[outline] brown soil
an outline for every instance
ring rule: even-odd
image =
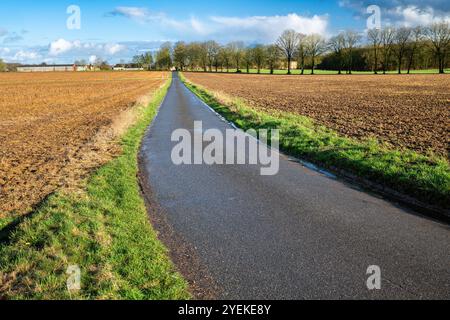
[[[184,73],[189,80],[206,88],[244,99],[247,103],[257,108],[292,112],[313,118],[316,122],[347,136],[357,138],[375,137],[397,148],[408,148],[424,154],[431,152],[448,157],[450,149],[450,75],[346,75],[284,76],[190,73]]]
[[[166,82],[169,73],[127,72],[116,73],[110,72],[94,73],[44,73],[38,74],[0,73],[0,219],[27,213],[48,195],[61,188],[72,188],[94,169],[109,160],[120,151],[114,140],[134,119],[134,108],[143,96],[148,96]]]

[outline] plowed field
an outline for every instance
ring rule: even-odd
[[[127,72],[116,73],[110,72],[100,73],[44,73],[38,74],[0,73],[0,219],[11,215],[24,213],[60,187],[64,187],[86,176],[89,172],[109,159],[117,150],[117,144],[110,142],[119,131],[130,122],[132,106],[144,96],[148,96],[168,80],[169,73]]]
[[[187,79],[208,89],[239,97],[256,108],[263,109],[287,111],[311,117],[318,123],[349,137],[360,138],[374,137],[397,148],[408,148],[423,153],[432,152],[448,157],[450,146],[450,75],[395,75],[375,76],[371,75],[335,76],[285,76],[185,73]]]

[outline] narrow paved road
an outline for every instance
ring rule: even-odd
[[[194,121],[202,120],[204,129],[216,128],[224,132],[231,127],[210,110],[182,84],[175,73],[173,83],[157,117],[146,135],[141,152],[143,170],[146,174],[155,198],[167,214],[167,220],[174,230],[195,247],[201,260],[221,288],[220,298],[231,299],[344,299],[365,298],[380,299],[450,298],[450,229],[448,225],[427,219],[312,170],[284,156],[280,159],[280,173],[274,176],[261,176],[257,165],[173,165],[171,159],[172,146],[171,137],[172,131],[181,127],[193,131]],[[366,270],[371,264],[381,267],[382,289],[368,291]]]

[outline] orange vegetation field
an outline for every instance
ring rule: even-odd
[[[310,117],[318,123],[349,137],[360,138],[374,137],[397,148],[408,148],[424,154],[431,151],[437,154],[448,157],[450,145],[450,75],[352,75],[280,76],[200,73],[184,73],[187,79],[208,89],[241,98],[257,109],[286,111]]]
[[[132,123],[136,102],[144,103],[143,96],[148,97],[168,80],[169,73],[159,72],[98,72],[93,73],[38,73],[29,74],[11,73],[0,73],[0,218],[25,213],[51,193],[62,187],[68,187],[108,160],[120,150],[114,140],[126,126]]]

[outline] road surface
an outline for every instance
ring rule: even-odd
[[[170,141],[174,129],[184,128],[193,131],[194,121],[203,121],[203,129],[216,128],[224,132],[232,126],[221,119],[188,90],[174,73],[174,80],[155,120],[144,139],[141,152],[141,171],[145,174],[154,198],[165,212],[167,223],[181,236],[196,249],[199,258],[219,287],[218,298],[234,299],[407,299],[450,298],[450,229],[448,225],[429,219],[306,167],[286,156],[281,156],[279,175],[261,177],[259,167],[254,165],[174,165],[171,159],[171,152],[176,143]],[[367,268],[372,265],[379,266],[381,271],[381,290],[367,289]]]

